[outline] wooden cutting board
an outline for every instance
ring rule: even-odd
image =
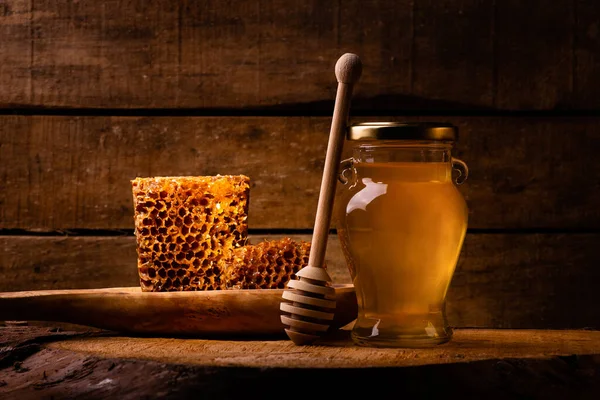
[[[194,337],[253,336],[285,335],[280,318],[281,313],[279,308],[284,290],[241,290],[151,293],[142,291],[139,287],[15,292],[0,293],[0,320],[50,321],[84,325],[123,333],[159,336],[190,336]],[[334,285],[336,292],[337,311],[331,329],[337,329],[353,321],[356,317],[357,310],[356,297],[353,285]]]

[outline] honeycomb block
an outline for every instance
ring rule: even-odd
[[[230,289],[283,289],[289,280],[296,279],[296,273],[308,264],[311,243],[301,241],[295,241],[289,238],[284,238],[279,240],[266,241],[255,245],[247,245],[233,250],[231,258],[222,258],[219,263],[220,269],[224,273],[225,288]]]
[[[218,260],[230,257],[232,250],[247,244],[247,218],[249,203],[249,178],[242,175],[216,175],[218,176],[137,178],[131,181],[134,205],[134,215],[140,282],[143,291],[172,291],[213,290],[225,288]]]

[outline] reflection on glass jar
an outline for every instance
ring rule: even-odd
[[[393,347],[423,347],[447,342],[453,335],[445,316],[445,298],[456,265],[466,232],[468,212],[465,200],[457,189],[453,176],[453,168],[459,171],[462,183],[468,173],[465,163],[451,157],[451,150],[457,136],[457,128],[446,124],[423,124],[372,123],[355,125],[350,128],[347,138],[354,144],[352,158],[342,163],[343,168],[340,178],[346,185],[336,204],[336,225],[357,295],[359,311],[352,333],[353,340],[359,345]]]

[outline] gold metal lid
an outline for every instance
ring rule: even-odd
[[[405,123],[395,122],[368,122],[351,125],[348,130],[347,135],[347,140],[425,140],[449,142],[454,142],[458,140],[458,128],[452,124],[432,122]]]

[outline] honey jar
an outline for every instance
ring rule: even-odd
[[[346,144],[352,145],[352,158],[342,161],[340,179],[343,184],[336,200],[335,218],[337,230],[358,300],[358,315],[352,330],[352,339],[357,345],[380,347],[425,347],[443,343],[451,340],[452,330],[446,320],[445,299],[459,256],[467,228],[468,212],[467,203],[457,188],[468,176],[468,168],[464,162],[452,157],[451,153],[458,136],[458,127],[443,123],[399,123],[383,122],[355,124],[348,128]]]

